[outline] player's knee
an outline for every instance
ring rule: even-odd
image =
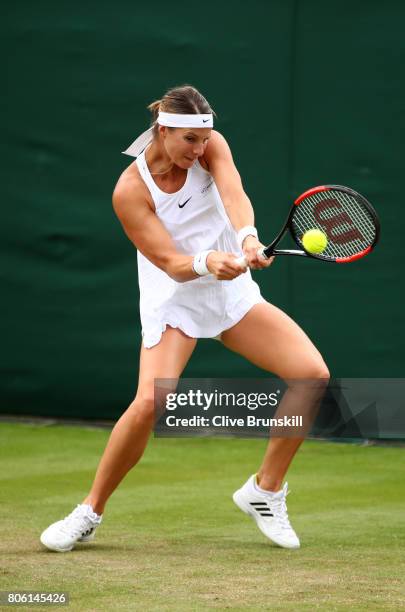
[[[153,390],[150,392],[145,391],[141,392],[138,392],[135,398],[128,408],[133,412],[136,413],[139,418],[143,421],[153,421],[155,417],[155,408],[154,395]]]
[[[325,386],[329,383],[330,377],[330,373],[328,368],[323,361],[317,361],[311,364],[306,377],[309,379],[317,380],[321,385],[324,381]]]

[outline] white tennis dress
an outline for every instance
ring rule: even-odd
[[[186,335],[196,338],[213,338],[240,321],[253,305],[265,301],[257,284],[253,281],[249,270],[231,281],[219,281],[211,274],[181,283],[175,281],[138,251],[138,273],[140,293],[140,313],[144,347],[149,348],[158,344],[167,325],[182,330]],[[170,194],[162,191],[151,177],[143,151],[136,160],[139,171],[151,194],[157,215],[170,234],[179,252],[191,256],[201,251],[211,249],[229,252],[241,255],[234,230],[226,213],[213,177],[196,161],[188,171],[185,183],[179,191]]]

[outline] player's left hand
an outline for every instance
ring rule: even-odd
[[[274,256],[267,259],[260,255],[259,254],[260,250],[266,246],[261,243],[253,236],[247,236],[243,243],[243,253],[248,263],[249,268],[256,270],[264,269],[268,267],[272,264],[274,260]]]

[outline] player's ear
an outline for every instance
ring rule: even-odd
[[[167,130],[166,126],[159,125],[158,128],[159,135],[163,138],[161,139],[165,139],[165,138],[167,134]]]

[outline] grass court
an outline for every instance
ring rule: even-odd
[[[403,448],[310,441],[304,443],[289,472],[288,508],[291,521],[301,540],[301,549],[290,551],[274,547],[259,531],[254,522],[233,504],[232,493],[257,469],[265,448],[266,440],[222,439],[152,439],[141,462],[126,478],[110,500],[94,542],[63,554],[44,550],[38,536],[50,523],[65,517],[86,494],[110,432],[106,429],[76,426],[2,423],[0,429],[1,466],[1,555],[0,590],[69,591],[71,610],[248,610],[397,610],[405,607],[405,539],[403,495]]]

